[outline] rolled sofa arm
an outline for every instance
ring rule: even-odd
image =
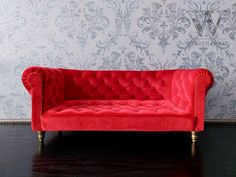
[[[64,101],[64,90],[65,84],[63,71],[60,69],[34,66],[28,68],[23,72],[22,77],[22,81],[25,87],[28,91],[30,94],[32,98],[32,119],[31,123],[33,131],[34,130],[43,130],[42,126],[41,125],[41,115],[46,111],[58,105],[62,102]]]
[[[214,79],[212,74],[209,70],[205,69],[197,68],[199,69],[182,69],[176,70],[173,76],[172,81],[172,100],[175,104],[189,112],[193,114],[195,119],[195,123],[194,128],[195,131],[202,131],[204,128],[204,123],[205,103],[205,99],[207,91],[210,89],[214,82]]]

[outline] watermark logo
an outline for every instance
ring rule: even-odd
[[[225,10],[219,11],[208,11],[194,10],[190,10],[192,11],[187,11],[191,18],[198,34],[199,36],[203,36],[203,32],[207,25],[209,31],[213,37],[215,35],[220,23],[221,18],[222,16],[225,12]],[[215,16],[215,14],[218,14],[218,17],[214,23],[213,16],[213,12]]]

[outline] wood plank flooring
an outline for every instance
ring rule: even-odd
[[[44,147],[40,152],[39,150],[36,133],[32,133],[30,126],[26,125],[13,126],[3,125],[0,128],[0,177],[45,177],[141,177],[236,177],[236,125],[207,125],[205,131],[199,134],[199,138],[196,148],[196,153],[194,157],[191,154],[191,141],[188,133],[152,133],[130,132],[63,132],[61,139],[56,132],[47,132]]]

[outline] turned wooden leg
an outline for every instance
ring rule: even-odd
[[[192,131],[191,134],[192,143],[196,143],[198,136],[196,131]]]
[[[44,131],[38,131],[38,142],[41,143],[39,144],[44,143],[45,133]]]
[[[45,146],[44,148],[44,143],[42,142],[41,144],[39,141],[38,146],[38,155],[42,155],[44,152]]]

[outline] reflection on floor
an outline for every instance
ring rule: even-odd
[[[47,132],[44,147],[40,150],[37,141],[37,135],[31,131],[30,126],[0,126],[0,177],[25,177],[29,176],[40,177],[46,176],[51,177],[148,177],[236,177],[236,125],[207,125],[204,133],[200,133],[196,148],[195,156],[191,156],[191,141],[189,133],[152,133],[130,132],[63,132],[60,138],[56,132]]]

